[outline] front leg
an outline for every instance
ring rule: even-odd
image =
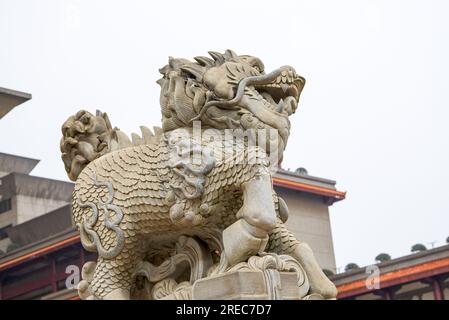
[[[249,257],[264,251],[268,241],[268,234],[275,228],[277,219],[272,196],[272,186],[271,175],[262,173],[257,175],[252,179],[242,184],[241,186],[243,194],[243,204],[237,214],[238,220],[223,231],[223,239],[224,253],[227,266],[232,266],[240,262],[246,261]]]
[[[79,283],[78,290],[81,299],[94,300],[130,300],[131,288],[135,280],[134,275],[135,269],[141,260],[142,256],[139,249],[136,241],[129,239],[122,252],[117,256],[111,259],[107,259],[99,257],[96,263],[91,261],[86,263],[83,267],[82,276],[83,280]]]
[[[271,232],[269,236],[269,242],[266,248],[268,252],[273,252],[279,254],[289,255],[296,259],[300,263],[307,275],[310,286],[310,293],[315,293],[320,295],[327,299],[335,299],[338,293],[335,286],[327,277],[322,270],[317,261],[310,246],[305,243],[298,240],[293,233],[288,230],[282,221],[278,221],[276,227]]]

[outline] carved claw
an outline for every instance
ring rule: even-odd
[[[84,300],[96,300],[96,297],[91,293],[90,288],[90,284],[92,281],[96,265],[96,262],[90,261],[88,261],[83,265],[81,275],[83,280],[79,282],[78,287],[78,293],[81,299]]]

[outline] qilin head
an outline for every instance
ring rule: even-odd
[[[305,79],[297,74],[294,68],[290,66],[283,66],[267,73],[261,59],[247,55],[238,55],[229,49],[223,54],[216,52],[209,52],[211,57],[199,56],[192,61],[186,59],[170,57],[167,65],[159,70],[163,77],[157,81],[161,87],[160,102],[162,114],[162,127],[165,132],[179,128],[191,126],[193,121],[200,120],[203,128],[255,130],[266,129],[276,129],[279,136],[278,152],[282,153],[285,148],[290,130],[289,116],[296,111],[300,95],[305,83]]]

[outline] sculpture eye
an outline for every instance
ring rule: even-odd
[[[264,68],[263,63],[262,65],[259,61],[255,60],[257,61],[253,61],[251,65],[253,69],[255,69],[258,73],[262,74],[264,72]]]

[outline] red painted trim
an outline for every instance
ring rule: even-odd
[[[273,177],[273,185],[278,186],[310,193],[329,197],[333,198],[337,200],[343,200],[346,196],[346,192],[343,192],[327,188],[316,186],[306,184],[283,179],[275,177]]]
[[[61,241],[48,246],[23,255],[0,264],[0,271],[7,269],[24,262],[30,260],[34,259],[41,256],[45,254],[56,250],[63,247],[76,243],[80,241],[80,237],[81,236],[77,235]]]
[[[383,289],[414,281],[420,280],[441,274],[449,272],[449,258],[436,260],[397,270],[380,275],[380,288]],[[367,288],[365,283],[366,279],[362,279],[340,285],[337,288],[339,292],[337,298],[341,299],[355,296],[375,291]]]

